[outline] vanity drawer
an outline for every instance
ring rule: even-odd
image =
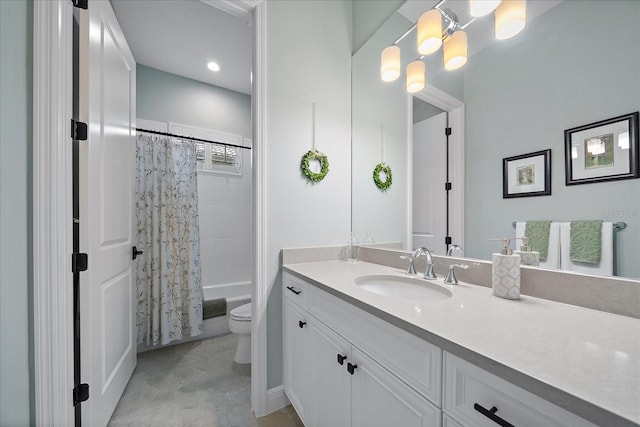
[[[442,353],[441,349],[348,303],[313,286],[309,286],[309,311],[314,316],[343,336],[355,346],[371,357],[402,381],[440,408],[441,402],[441,379]]]
[[[464,426],[495,427],[501,424],[489,418],[496,416],[517,427],[536,427],[540,426],[551,427],[566,427],[570,426],[589,427],[595,425],[486,371],[449,353],[444,352],[444,391],[443,410],[445,414]],[[493,414],[485,413],[495,407],[497,411]]]
[[[308,291],[309,285],[304,281],[284,271],[283,276],[283,294],[288,300],[293,302],[308,312]]]

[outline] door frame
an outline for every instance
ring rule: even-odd
[[[465,223],[465,198],[464,194],[465,184],[465,111],[463,102],[443,91],[431,85],[427,85],[424,90],[413,95],[414,96],[448,113],[448,127],[452,128],[452,132],[449,138],[449,180],[452,184],[452,190],[450,195],[449,226],[449,234],[455,243],[465,247],[464,231]],[[412,231],[412,196],[408,197],[408,210],[407,241],[411,243]],[[410,139],[409,149],[412,153],[413,133],[412,113],[408,124]],[[408,193],[412,195],[412,180],[410,178],[411,185]],[[411,96],[409,101],[411,105]]]
[[[74,409],[72,400],[73,380],[73,336],[71,255],[72,251],[72,142],[70,132],[70,121],[72,117],[72,38],[73,6],[70,0],[34,1],[33,88],[33,321],[34,329],[33,357],[34,363],[34,425],[74,425]],[[254,8],[254,86],[252,96],[254,112],[254,229],[255,233],[253,265],[254,275],[252,294],[253,304],[252,339],[252,407],[257,417],[284,406],[286,400],[281,388],[267,391],[267,336],[266,313],[269,288],[266,278],[266,202],[265,179],[266,156],[265,135],[266,113],[264,109],[266,92],[266,4],[260,1]]]

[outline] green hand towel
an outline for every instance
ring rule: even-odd
[[[546,261],[548,253],[550,228],[551,221],[527,221],[525,227],[525,236],[529,237],[530,246],[532,251],[538,251],[540,254],[540,261]]]
[[[602,234],[602,221],[596,220],[591,221],[572,221],[570,225],[570,257],[573,262],[581,262],[585,263],[596,264],[600,262],[601,254]]]

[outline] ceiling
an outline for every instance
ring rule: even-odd
[[[491,43],[495,42],[493,30],[494,21],[493,13],[486,16],[479,18],[468,26],[465,30],[468,36],[468,55],[469,57],[478,52]],[[397,11],[414,24],[424,12],[435,6],[439,2],[436,0],[407,0]],[[460,25],[468,23],[472,18],[469,11],[469,0],[447,0],[439,7],[442,9],[450,9],[456,14]],[[537,17],[548,10],[558,5],[563,0],[527,0],[527,22],[531,22]]]
[[[245,6],[251,2],[246,0],[233,2],[213,0],[111,0],[114,11],[137,63],[168,72],[235,91],[247,94],[251,94],[251,78],[253,47],[253,31],[250,25],[251,6],[229,11],[229,5]],[[206,67],[209,61],[216,61],[221,67],[220,72],[212,72]]]

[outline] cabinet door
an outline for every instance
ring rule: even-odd
[[[351,358],[351,345],[339,335],[315,318],[310,316],[309,332],[309,404],[307,410],[307,427],[348,427],[351,423],[351,376],[346,370]]]
[[[351,363],[355,365],[352,376],[352,427],[386,427],[391,426],[414,427],[439,427],[441,423],[441,411],[358,349],[352,346],[352,359]]]
[[[283,314],[283,371],[284,389],[287,396],[296,410],[303,422],[305,421],[306,413],[308,375],[308,349],[307,344],[308,334],[307,315],[290,301],[285,300]]]

